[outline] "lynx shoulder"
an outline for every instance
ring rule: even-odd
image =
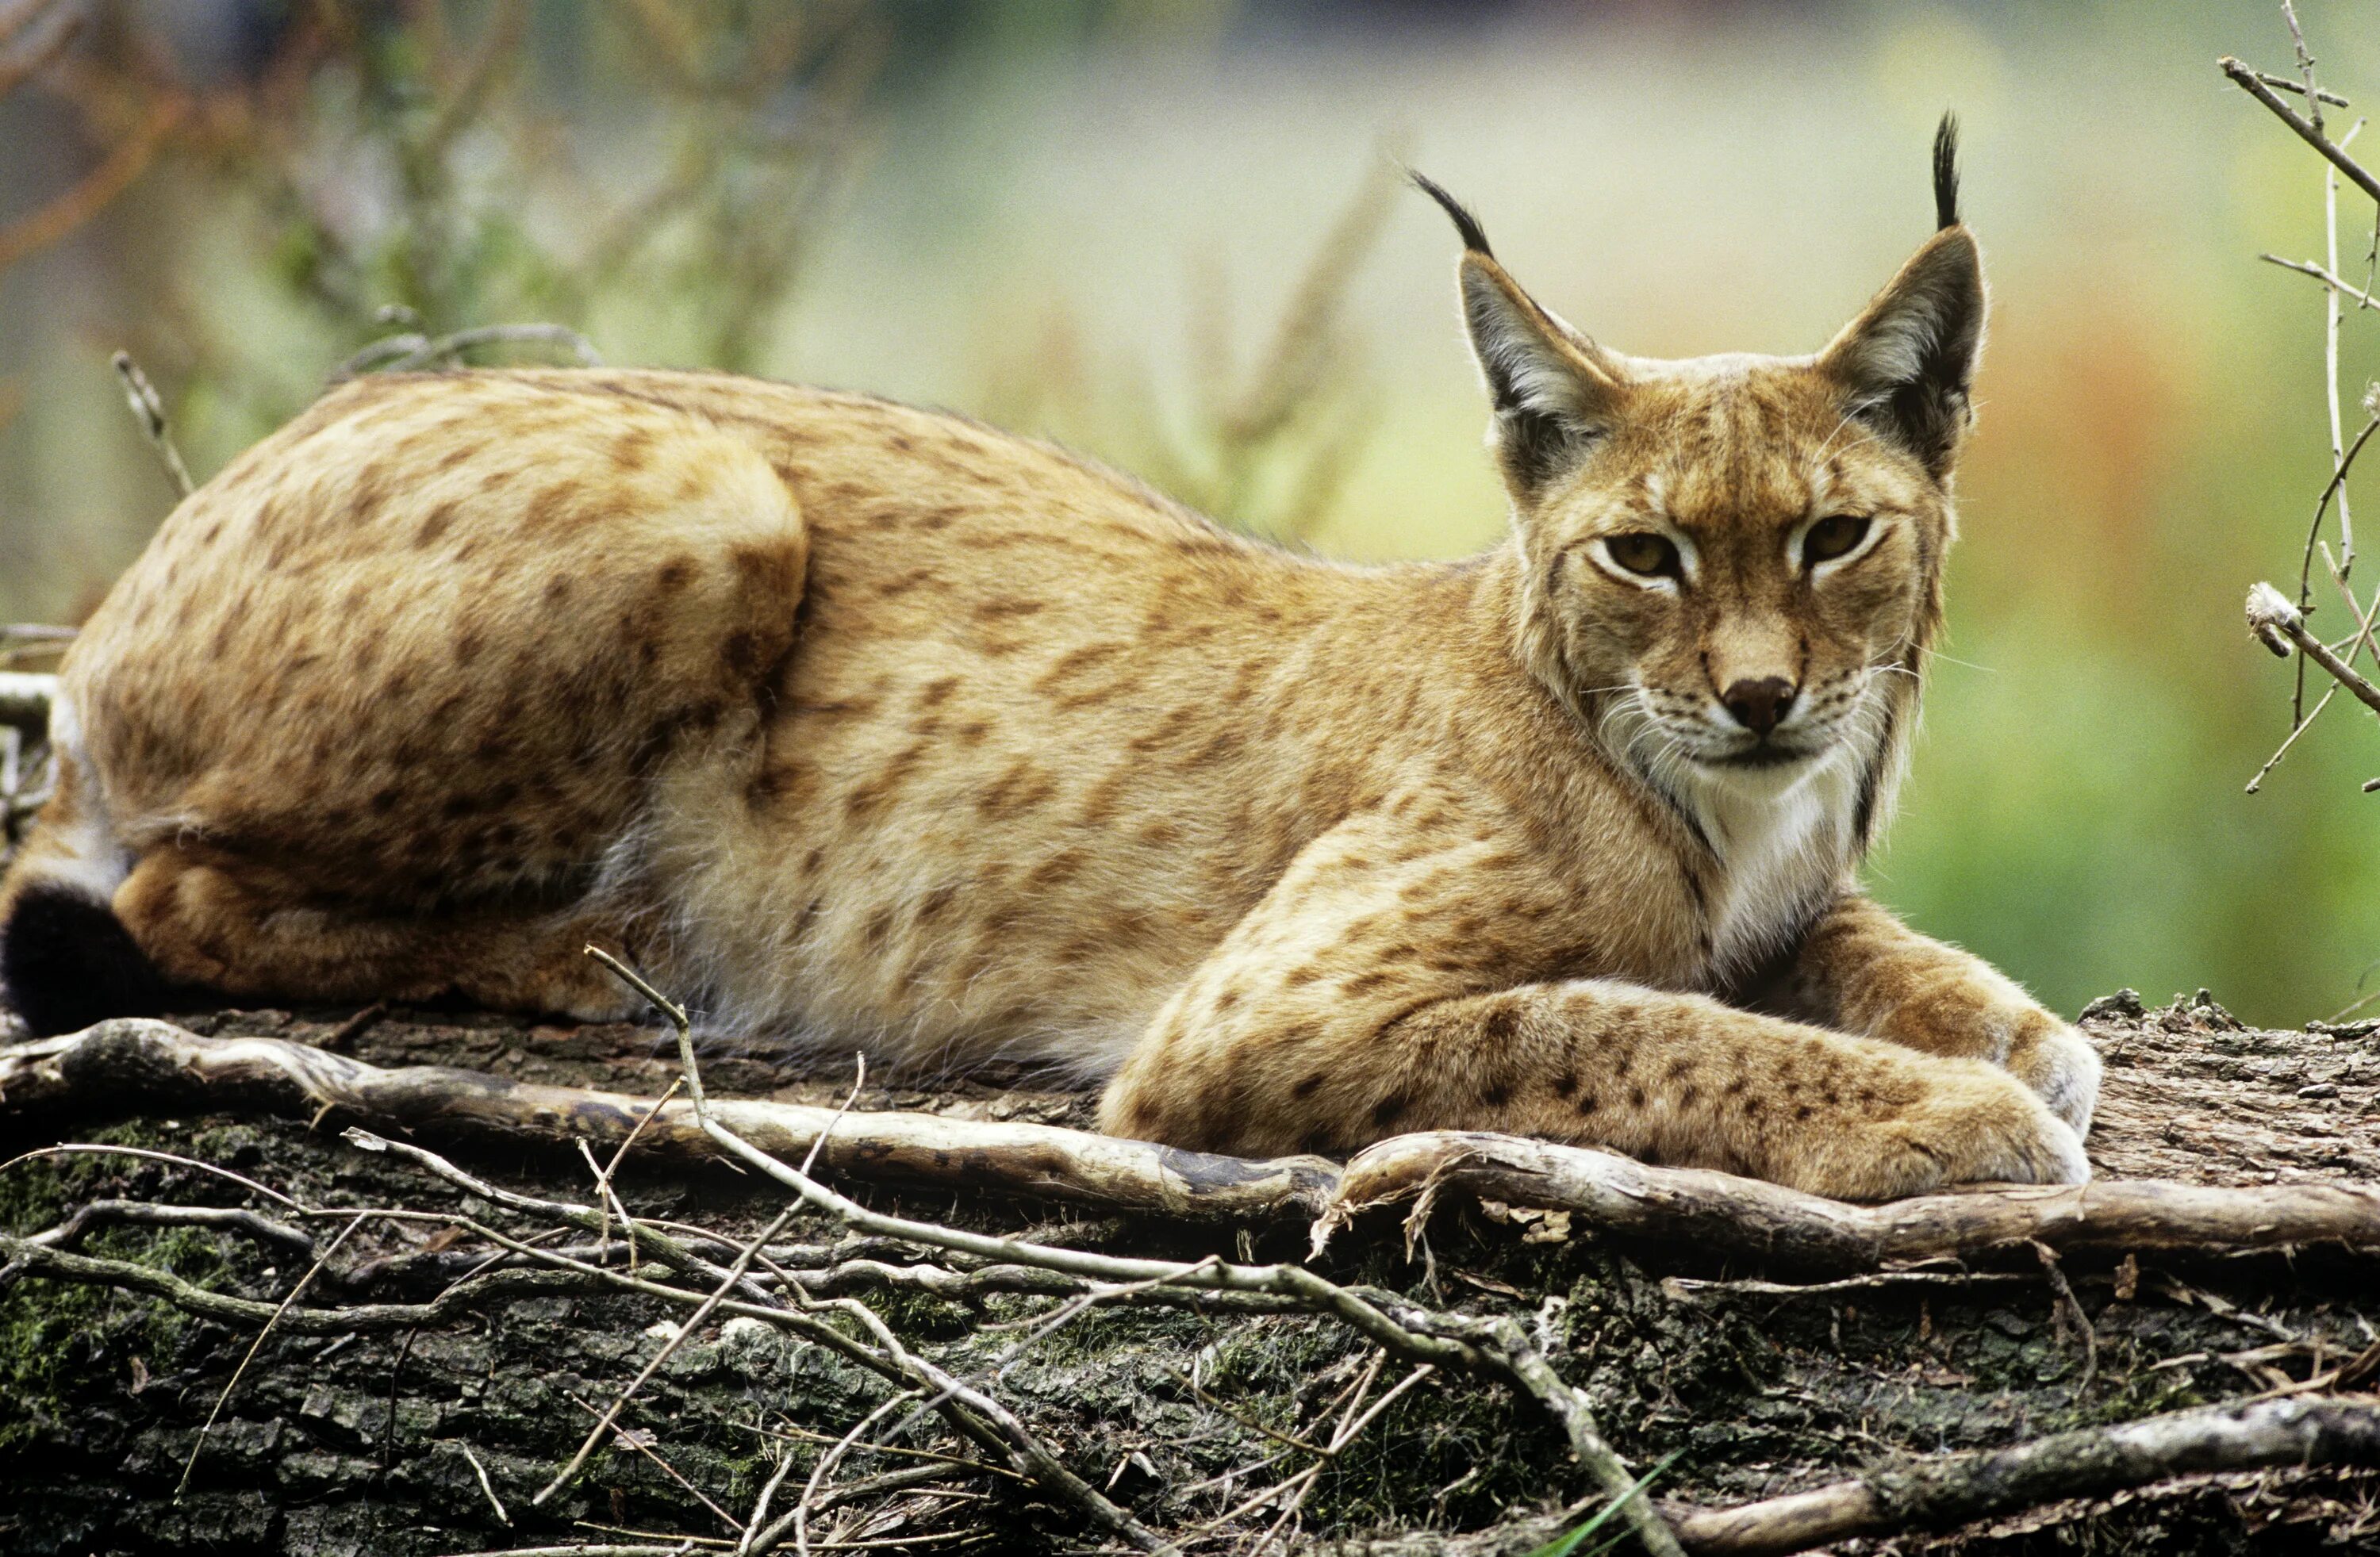
[[[1462,563],[1361,568],[1297,556],[1230,534],[1107,471],[971,422],[870,399],[721,376],[590,370],[366,378],[336,391],[184,501],[74,644],[54,723],[59,794],[0,893],[0,981],[37,1028],[57,1031],[193,990],[273,1000],[434,999],[613,1019],[633,1008],[579,949],[616,945],[724,1032],[933,1068],[1002,1056],[1103,1083],[1107,1129],[1234,1153],[1339,1152],[1412,1128],[1507,1129],[1759,1175],[1840,1196],[1891,1196],[1954,1179],[2078,1180],[2098,1063],[2081,1037],[1980,961],[1913,934],[1857,893],[1852,871],[1888,810],[1932,635],[1984,302],[1976,244],[1957,218],[1947,142],[1937,150],[1938,230],[1834,342],[1811,357],[1657,361],[1611,352],[1545,311],[1493,257],[1478,223],[1433,185],[1463,237],[1462,310],[1484,375],[1514,529],[1505,544]]]

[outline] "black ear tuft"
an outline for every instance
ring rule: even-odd
[[[1455,225],[1467,250],[1492,258],[1492,251],[1479,222],[1460,201],[1442,187],[1416,170],[1407,168],[1407,173],[1413,183],[1439,205]]]
[[[1938,229],[1957,225],[1961,220],[1959,210],[1959,176],[1957,163],[1959,125],[1955,113],[1946,112],[1939,123],[1933,143],[1932,157],[1933,183]]]
[[[0,991],[39,1036],[76,1032],[110,1017],[159,1014],[164,1009],[171,989],[106,904],[60,882],[36,881],[18,895],[0,931]]]

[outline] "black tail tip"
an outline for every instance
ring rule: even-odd
[[[1419,171],[1409,167],[1405,171],[1414,185],[1439,204],[1454,224],[1466,249],[1492,259],[1492,252],[1481,224],[1469,210],[1448,190]]]
[[[1933,185],[1938,228],[1947,228],[1960,223],[1958,155],[1959,124],[1955,112],[1946,112],[1939,122],[1933,142],[1932,156]]]
[[[41,1036],[74,1032],[110,1017],[160,1014],[172,990],[106,905],[62,884],[37,881],[18,896],[0,932],[0,996]]]

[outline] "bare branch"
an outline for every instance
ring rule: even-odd
[[[2058,1434],[2001,1450],[1943,1456],[1801,1493],[1725,1510],[1671,1510],[1682,1540],[1700,1557],[1777,1557],[1858,1537],[1924,1527],[1940,1528],[2068,1498],[2100,1495],[2182,1475],[2318,1464],[2380,1465],[2380,1402],[2316,1397],[2176,1412],[2110,1427]]]
[[[2287,658],[2292,644],[2350,693],[2376,712],[2380,712],[2380,688],[2355,670],[2306,628],[2301,612],[2268,583],[2258,583],[2249,592],[2246,610],[2247,622],[2252,633],[2278,657]]]
[[[2234,57],[2225,56],[2218,60],[2218,68],[2315,149],[2368,196],[2380,202],[2380,179],[2365,169],[2310,121],[2280,99],[2264,80],[2261,74]]]

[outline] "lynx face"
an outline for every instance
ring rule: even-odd
[[[1876,727],[1879,685],[1920,638],[1949,525],[1937,486],[1840,409],[1841,393],[1813,368],[1739,368],[1705,377],[1642,381],[1633,387],[1630,426],[1610,435],[1530,516],[1545,561],[1543,610],[1562,649],[1563,674],[1612,717],[1631,722],[1661,756],[1717,769],[1790,768]]]
[[[1536,304],[1490,254],[1476,223],[1432,185],[1466,239],[1462,282],[1466,320],[1496,413],[1491,437],[1512,500],[1520,546],[1530,565],[1519,637],[1537,676],[1640,766],[1696,786],[1734,776],[1768,788],[1847,745],[1881,763],[1902,682],[1913,690],[1917,658],[1939,623],[1939,565],[1953,534],[1947,479],[1968,415],[1968,383],[1979,344],[1984,304],[1979,258],[1937,161],[1938,233],[1831,345],[1811,357],[1721,356],[1673,363],[1633,358],[1605,349]]]

